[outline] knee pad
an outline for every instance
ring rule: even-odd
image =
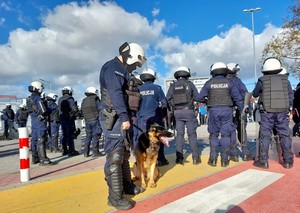
[[[111,166],[113,164],[117,164],[121,165],[123,163],[124,159],[124,155],[125,151],[124,147],[119,147],[117,148],[110,153],[109,154],[107,160]]]

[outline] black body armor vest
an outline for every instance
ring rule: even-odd
[[[229,87],[229,80],[225,78],[223,79],[214,79],[214,78],[210,80],[210,87],[208,95],[209,98],[207,103],[208,107],[219,106],[228,106],[230,107],[234,105],[230,92]]]

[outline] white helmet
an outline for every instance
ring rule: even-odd
[[[72,95],[73,93],[73,89],[69,86],[65,86],[62,90],[62,95],[67,94]]]
[[[51,99],[55,101],[56,101],[58,96],[54,93],[49,93],[47,96],[48,101],[50,99]]]
[[[239,72],[241,68],[240,68],[239,64],[233,63],[228,63],[227,66],[228,69],[230,74],[234,74],[238,72],[238,70]]]
[[[262,73],[277,74],[281,71],[282,71],[282,68],[281,63],[277,58],[271,57],[269,58],[268,58],[263,62],[262,69]]]
[[[22,105],[21,103],[19,107],[21,108],[25,108],[25,104],[22,103]]]
[[[215,75],[224,75],[228,74],[228,70],[229,72],[227,65],[225,63],[221,62],[217,62],[213,64],[212,64],[210,68],[210,74],[214,76]]]
[[[181,67],[178,67],[174,73],[174,77],[177,79],[181,77],[187,78],[191,76],[190,73],[190,69],[184,66],[179,66]]]
[[[129,46],[129,55],[126,62],[129,65],[131,65],[137,62],[139,67],[142,67],[146,60],[143,48],[139,45],[135,43],[130,43]]]
[[[41,82],[37,81],[33,81],[30,86],[31,87],[33,88],[29,88],[29,91],[34,92],[42,93],[44,88],[43,84]]]
[[[98,95],[98,90],[94,87],[88,87],[85,92],[85,94],[93,94]]]
[[[288,73],[286,68],[282,67],[282,71],[279,72],[279,74],[284,75],[289,75],[289,73]]]
[[[12,104],[8,103],[6,105],[7,109],[9,107],[11,107],[11,105]]]
[[[153,69],[145,69],[140,76],[140,79],[145,82],[145,81],[149,80],[153,80],[153,81],[157,78],[156,73]]]

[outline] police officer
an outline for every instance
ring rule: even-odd
[[[28,111],[31,117],[31,126],[32,130],[31,137],[32,164],[36,164],[39,163],[40,166],[50,165],[54,165],[56,163],[51,162],[49,158],[47,157],[46,152],[46,145],[47,125],[47,121],[46,117],[47,117],[49,112],[47,108],[47,104],[42,100],[40,95],[43,91],[44,87],[42,83],[38,81],[33,81],[28,88],[28,89],[31,94],[27,99],[27,103]]]
[[[139,90],[141,95],[141,103],[140,108],[137,114],[138,127],[145,131],[149,129],[151,124],[156,123],[163,126],[163,117],[162,112],[167,110],[167,101],[164,93],[160,86],[153,83],[156,79],[156,72],[151,69],[145,69],[140,76],[141,80],[145,83],[143,85],[139,86]],[[164,144],[160,142],[160,147],[158,157],[157,165],[160,166],[168,165],[169,163],[164,154]]]
[[[176,131],[177,133],[175,141],[176,143],[176,164],[184,164],[183,148],[184,142],[185,127],[186,127],[188,136],[189,144],[191,148],[192,152],[192,157],[194,166],[202,162],[199,155],[197,140],[197,135],[196,130],[198,126],[198,122],[194,110],[194,101],[199,102],[199,94],[195,86],[192,82],[188,80],[190,76],[190,69],[184,66],[180,66],[182,67],[178,67],[174,74],[174,76],[177,81],[170,85],[166,96],[169,104],[171,105],[174,111],[174,115],[176,124]]]
[[[288,169],[293,167],[293,154],[291,148],[292,141],[290,136],[290,132],[288,114],[292,105],[293,97],[293,92],[287,75],[277,75],[282,70],[281,63],[277,58],[271,57],[263,61],[262,70],[263,76],[259,78],[257,83],[253,91],[253,97],[259,97],[259,103],[261,114],[259,141],[259,153],[258,155],[259,159],[255,160],[253,165],[262,168],[269,168],[268,160],[269,158],[268,151],[271,140],[273,127],[276,131],[280,139],[280,144],[283,154],[283,167]]]
[[[99,119],[99,115],[101,108],[101,104],[100,100],[98,96],[98,90],[94,87],[88,87],[85,92],[86,97],[83,100],[81,105],[81,109],[83,117],[85,120],[85,126],[86,136],[85,140],[84,151],[83,150],[84,157],[89,157],[90,150],[90,146],[92,143],[92,157],[98,157],[103,156],[103,154],[99,152],[99,140],[101,136],[102,132],[102,129],[100,125]]]
[[[137,187],[132,183],[129,163],[130,151],[128,147],[128,131],[130,130],[131,122],[130,102],[127,101],[128,97],[126,91],[128,88],[128,82],[130,79],[130,73],[138,67],[141,67],[145,61],[144,51],[141,46],[135,43],[125,43],[119,47],[119,56],[118,56],[104,64],[100,72],[100,79],[101,97],[103,109],[101,110],[100,121],[105,140],[104,150],[106,153],[106,161],[104,170],[109,190],[108,204],[120,209],[126,210],[133,207],[134,203],[123,197],[123,193],[128,194],[137,194],[141,192],[139,187]]]
[[[25,104],[20,104],[19,108],[16,113],[15,117],[15,121],[19,128],[20,127],[26,127],[27,122],[29,114],[27,109],[26,108]]]
[[[5,131],[4,130],[5,138],[8,140],[12,140],[13,134],[16,130],[14,126],[15,113],[13,109],[11,108],[11,104],[7,103],[9,104],[6,104],[6,108],[3,111],[3,115]]]
[[[50,124],[50,133],[48,141],[51,152],[59,152],[61,151],[58,146],[59,129],[60,125],[60,120],[58,104],[56,103],[57,99],[58,96],[54,93],[49,93],[46,98],[50,112],[49,118]]]
[[[62,155],[67,155],[70,157],[79,155],[80,154],[77,150],[76,152],[74,142],[76,128],[75,123],[76,116],[78,116],[79,112],[79,110],[76,102],[72,96],[73,94],[73,89],[69,86],[65,86],[62,90],[62,97],[59,98],[58,102],[60,117],[61,126],[63,135],[62,140],[62,145],[63,151]]]
[[[242,159],[243,161],[247,161],[252,160],[252,157],[248,147],[247,133],[246,132],[247,118],[245,115],[244,120],[244,133],[243,135],[242,133],[241,122],[241,112],[239,111],[237,106],[234,106],[234,119],[233,123],[234,127],[231,136],[231,154],[229,158],[231,160],[237,162],[239,161],[237,145],[237,143],[236,138],[237,140],[236,129],[238,133],[238,138],[240,142],[242,151]],[[240,67],[238,64],[234,63],[229,63],[228,65],[227,63],[228,71],[228,75],[227,75],[232,82],[234,86],[238,89],[243,100],[244,100],[245,96],[245,95],[248,91],[245,85],[238,76],[238,72],[240,71]],[[242,134],[244,138],[242,139]]]
[[[243,108],[243,101],[241,95],[237,89],[230,80],[225,77],[228,73],[228,69],[226,65],[222,62],[216,62],[211,66],[210,71],[212,78],[206,82],[200,92],[200,102],[205,102],[207,99],[208,113],[208,128],[210,144],[210,155],[209,159],[208,164],[212,166],[216,166],[218,154],[217,151],[220,145],[221,147],[221,166],[226,168],[229,164],[228,156],[230,151],[230,138],[232,130],[233,125],[232,118],[233,120],[232,107],[236,104],[241,112]],[[221,137],[219,140],[219,134]]]

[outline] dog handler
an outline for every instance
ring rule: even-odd
[[[109,189],[108,196],[108,205],[114,206],[118,209],[127,210],[133,208],[134,204],[133,201],[130,201],[123,197],[123,194],[138,194],[141,192],[140,188],[134,185],[131,179],[130,164],[129,166],[130,151],[127,144],[131,129],[131,117],[130,104],[126,90],[128,90],[130,75],[137,67],[142,67],[142,66],[146,60],[143,50],[139,44],[125,42],[119,49],[119,56],[105,63],[102,67],[99,80],[100,82],[101,96],[103,104],[99,119],[102,127],[105,140],[104,150],[106,154],[106,161],[104,169],[106,181]]]

